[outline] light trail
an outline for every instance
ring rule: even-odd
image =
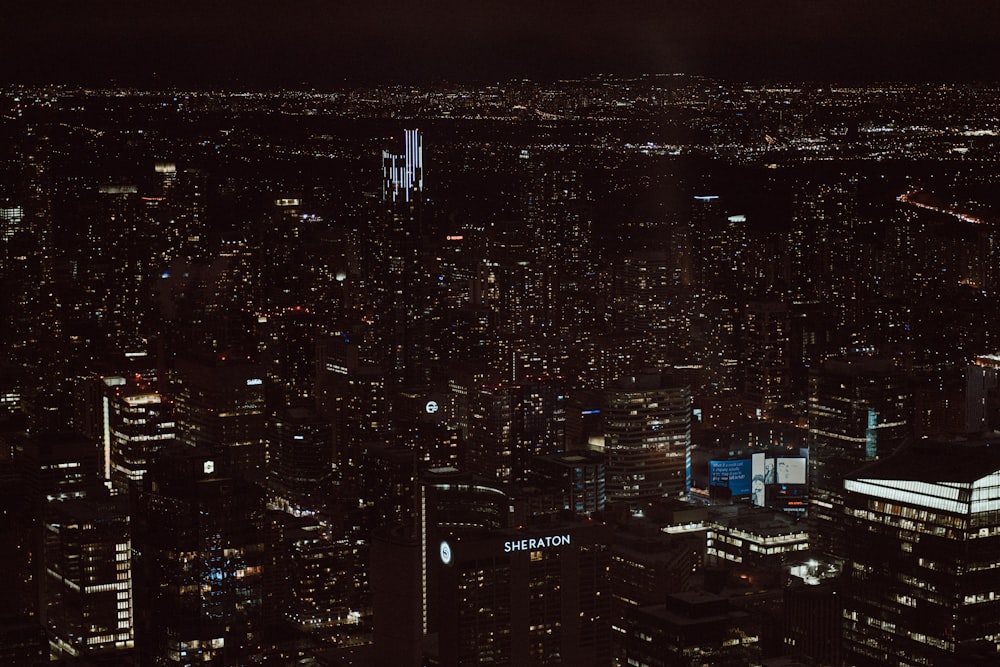
[[[920,208],[953,216],[960,220],[974,224],[985,224],[985,221],[981,219],[960,211],[935,206],[915,201],[911,198],[917,192],[910,192],[897,196],[898,201]]]

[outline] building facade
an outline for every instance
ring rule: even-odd
[[[843,624],[844,660],[850,665],[958,665],[995,664],[1000,642],[1000,575],[996,565],[1000,560],[1000,442],[941,442],[921,441],[850,475],[846,480],[844,516],[846,548]],[[984,655],[992,655],[992,662],[980,662]]]

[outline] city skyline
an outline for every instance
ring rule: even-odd
[[[909,82],[760,81],[705,75],[716,57],[770,77],[775,53],[819,76],[819,56],[852,42],[856,59],[908,55],[935,16],[913,14],[877,49],[891,4],[860,17],[780,4],[741,6],[715,24],[705,21],[722,4],[657,10],[582,3],[556,32],[537,21],[560,15],[561,2],[513,15],[494,6],[334,10],[306,27],[311,2],[274,21],[269,3],[217,4],[200,12],[108,4],[75,10],[36,28],[67,39],[28,49],[39,33],[27,29],[14,40],[39,67],[0,89],[0,545],[0,664],[213,665],[535,665],[766,664],[772,658],[839,666],[886,663],[992,665],[1000,651],[1000,454],[1000,186],[1000,83],[926,83],[926,60],[911,62]],[[652,67],[639,51],[698,61],[703,74],[592,74],[590,67]],[[665,20],[686,33],[674,55],[626,35],[655,33]],[[379,80],[355,85],[322,64],[350,51],[354,76]],[[829,32],[804,54],[777,37],[811,32]],[[441,82],[450,72],[473,78],[503,72],[504,82]],[[102,49],[56,67],[54,58],[87,45]],[[552,59],[515,79],[531,53]],[[63,83],[29,83],[51,66]],[[322,33],[343,43],[298,45]],[[792,18],[762,30],[784,8]]]

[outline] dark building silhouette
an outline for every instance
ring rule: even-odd
[[[606,501],[606,463],[604,455],[591,451],[560,453],[535,457],[530,463],[531,473],[530,477],[535,480],[543,480],[561,489],[564,508],[585,517],[604,510]]]
[[[234,465],[243,476],[263,473],[265,458],[265,391],[263,369],[247,360],[219,356],[182,358],[176,360],[176,379],[174,391],[177,423],[177,441],[190,446],[204,446],[210,449],[214,456]]]
[[[708,664],[721,667],[741,667],[759,662],[759,620],[745,611],[733,608],[727,598],[700,591],[690,591],[668,595],[666,603],[629,609],[625,653],[627,664],[648,665],[662,665],[666,667],[686,667],[693,664]]]
[[[262,639],[263,587],[265,565],[264,510],[262,493],[232,475],[233,468],[209,448],[179,445],[163,450],[150,467],[146,486],[134,505],[134,550],[136,641],[141,665],[199,664],[208,665],[243,665],[260,652]]]
[[[910,433],[910,393],[903,375],[888,359],[861,357],[847,357],[828,360],[811,374],[808,407],[811,499],[810,518],[814,526],[812,546],[815,550],[839,557],[843,553],[844,545],[837,518],[842,513],[843,497],[843,481],[849,473],[865,464],[889,455],[907,439]]]
[[[784,637],[785,651],[794,656],[798,656],[812,664],[831,665],[840,665],[841,645],[841,631],[843,611],[842,601],[843,597],[838,591],[837,581],[827,581],[813,585],[793,584],[784,588]]]
[[[304,407],[291,407],[270,418],[271,441],[269,451],[269,469],[268,484],[272,494],[281,503],[297,510],[316,511],[323,507],[327,490],[333,476],[334,455],[332,429],[313,409]]]

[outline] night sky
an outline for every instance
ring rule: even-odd
[[[325,87],[358,83],[450,81],[484,82],[519,77],[546,79],[602,73],[628,74],[678,72],[751,80],[871,81],[889,79],[932,82],[1000,79],[1000,3],[990,0],[967,2],[874,0],[839,2],[799,0],[658,0],[610,2],[551,0],[469,0],[465,2],[424,2],[333,0],[225,0],[39,1],[3,0],[0,7],[0,83],[115,83],[137,85]]]

